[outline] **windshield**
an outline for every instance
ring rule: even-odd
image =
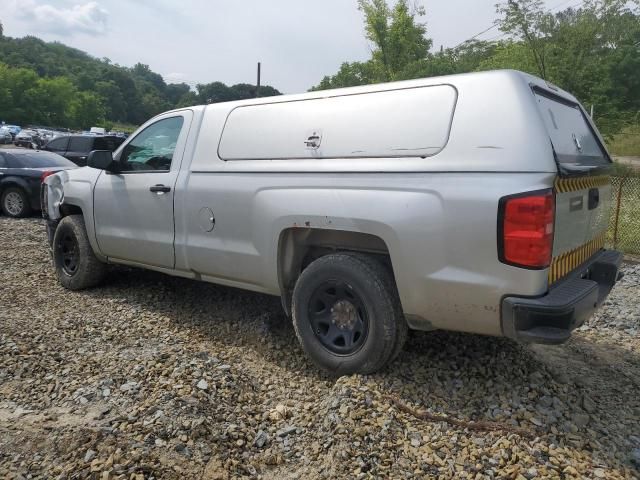
[[[535,94],[538,106],[541,112],[556,155],[559,163],[568,166],[572,165],[579,166],[600,166],[609,164],[608,158],[578,105],[563,101],[536,89]]]

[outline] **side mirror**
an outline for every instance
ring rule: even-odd
[[[117,172],[117,165],[113,158],[112,152],[108,150],[94,150],[89,153],[87,160],[87,166],[94,168],[108,171],[113,172]]]

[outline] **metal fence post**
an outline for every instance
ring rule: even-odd
[[[614,222],[613,246],[615,250],[617,248],[618,234],[618,228],[620,212],[621,201],[622,195],[622,187],[627,177],[620,177],[620,182],[618,187],[618,191],[616,205],[616,210]]]

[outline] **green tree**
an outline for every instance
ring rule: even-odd
[[[73,83],[66,77],[56,77],[54,78],[40,78],[35,86],[25,92],[29,97],[29,103],[32,107],[31,112],[31,122],[44,125],[56,126],[72,124],[73,114],[71,106],[72,102],[77,94],[77,90]]]
[[[205,104],[224,102],[229,101],[233,99],[232,92],[228,86],[221,82],[214,82],[207,84],[198,84],[196,87],[198,95],[198,99],[200,103]]]
[[[181,99],[190,93],[191,89],[189,85],[185,83],[181,83],[177,84],[173,83],[167,85],[165,91],[165,95],[167,99],[171,104],[176,105],[181,101]]]
[[[74,112],[87,112],[96,106],[94,100],[84,96],[77,109],[61,108],[60,102],[68,97],[68,89],[54,90],[71,84],[77,92],[87,92],[97,95],[104,112],[98,115],[83,114],[85,118],[104,116],[105,120],[114,123],[140,124],[153,115],[165,110],[213,101],[224,101],[255,97],[255,87],[247,84],[231,87],[218,82],[201,86],[199,95],[186,84],[167,84],[162,77],[147,65],[138,63],[129,69],[113,63],[107,58],[97,59],[81,51],[56,42],[45,42],[33,36],[15,38],[0,36],[0,59],[6,66],[0,67],[0,112],[6,121],[18,123],[44,123],[54,122],[58,126],[65,127],[75,125]],[[261,96],[280,94],[274,87],[263,86],[260,91]],[[46,83],[51,79],[56,79],[52,84]],[[45,83],[38,83],[39,78]]]
[[[175,105],[176,108],[180,108],[185,107],[196,105],[203,102],[199,101],[198,95],[194,92],[190,90],[183,95],[177,102]]]
[[[260,97],[266,97],[282,95],[282,93],[275,88],[271,86],[268,85],[264,85],[260,87],[259,96]]]
[[[544,9],[544,4],[542,0],[509,0],[504,4],[497,4],[497,12],[503,16],[499,23],[501,30],[518,40],[526,43],[533,56],[538,75],[543,79],[547,77],[546,57],[549,31],[554,17]]]
[[[422,72],[430,56],[429,52],[432,42],[426,35],[426,25],[418,20],[425,15],[425,10],[421,6],[410,9],[406,0],[399,0],[392,9],[385,0],[358,0],[359,9],[363,12],[366,38],[371,42],[372,58],[365,62],[344,62],[334,76],[326,76],[313,90],[351,86],[424,76]]]
[[[374,62],[371,60],[366,62],[344,62],[337,73],[332,76],[325,76],[318,86],[312,88],[312,90],[321,90],[333,88],[338,88],[362,85],[373,83],[377,81]]]
[[[5,121],[24,123],[32,121],[33,115],[33,91],[37,88],[38,82],[38,76],[34,71],[23,68],[11,68],[4,65],[0,64],[0,91],[3,92],[0,98],[0,111],[4,117]]]
[[[528,46],[521,42],[505,41],[498,44],[493,51],[491,55],[481,61],[474,70],[480,71],[485,70],[508,69],[520,70],[521,71],[536,74],[538,68],[534,58]]]
[[[233,100],[242,100],[247,99],[256,98],[256,86],[244,83],[239,84],[235,84],[229,88],[230,93]]]
[[[410,11],[406,0],[399,0],[393,8],[388,7],[386,0],[359,0],[359,7],[365,16],[365,30],[367,39],[372,43],[372,57],[375,73],[381,81],[393,80],[399,76],[414,63],[427,58],[432,41],[426,37],[426,25],[418,21],[417,17],[425,15],[424,7],[416,7]]]
[[[75,128],[86,129],[98,125],[104,122],[105,111],[100,96],[91,92],[79,92],[71,103],[72,119],[71,123]]]
[[[137,63],[131,70],[133,77],[148,83],[153,86],[156,90],[160,91],[164,91],[166,87],[166,83],[161,75],[152,71],[148,65]]]
[[[140,113],[143,118],[148,119],[163,112],[163,111],[170,110],[172,106],[171,106],[167,100],[157,93],[153,91],[151,91],[143,95],[141,105],[141,109]]]
[[[640,38],[639,2],[622,0],[587,0],[578,8],[569,8],[553,14],[543,10],[539,0],[510,0],[507,4],[497,6],[500,28],[512,37],[507,41],[499,44],[493,56],[482,63],[480,68],[515,68],[539,75],[576,95],[585,105],[596,105],[596,120],[601,130],[607,135],[618,130],[638,111],[640,50],[638,46]]]
[[[127,104],[123,94],[117,84],[113,81],[99,81],[94,84],[93,90],[101,97],[105,110],[106,117],[114,121],[126,121],[127,117]]]

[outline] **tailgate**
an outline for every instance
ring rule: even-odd
[[[554,236],[553,259],[549,271],[549,283],[553,283],[567,274],[586,261],[599,250],[604,247],[606,233],[610,216],[611,200],[611,184],[608,176],[563,179],[559,178],[555,181],[556,209]]]
[[[588,259],[604,246],[611,205],[611,188],[609,175],[601,175],[611,163],[608,155],[594,127],[588,120],[583,109],[576,103],[542,89],[534,88],[534,94],[552,144],[560,175],[556,179],[554,186],[556,205],[554,233],[553,259],[549,271],[549,282],[552,283],[566,275]]]

